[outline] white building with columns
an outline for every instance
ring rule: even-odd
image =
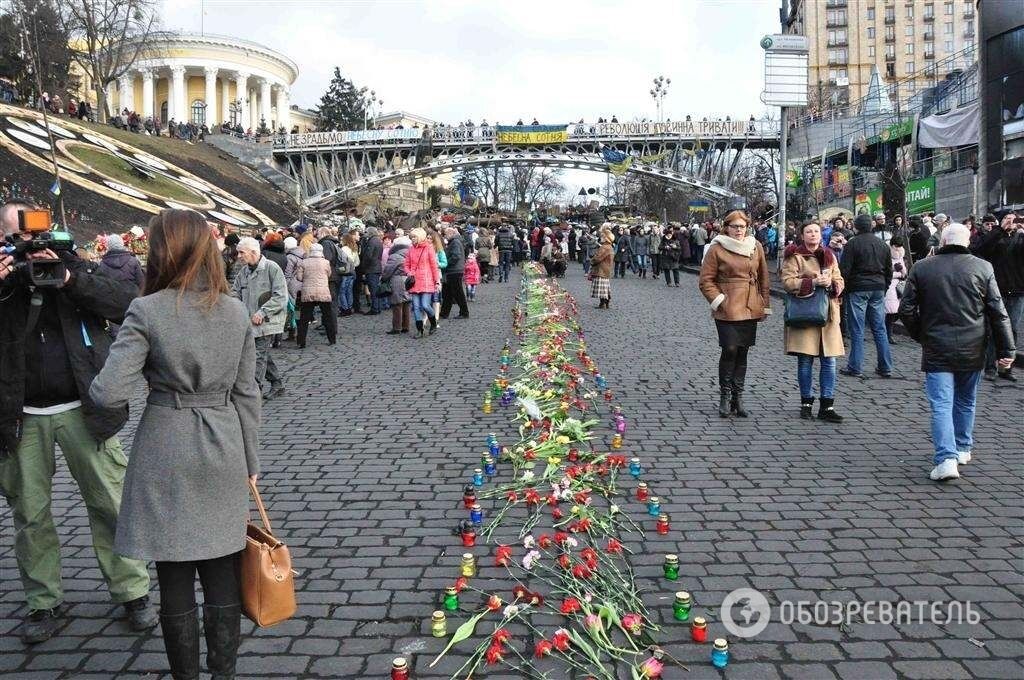
[[[212,34],[170,33],[151,37],[131,70],[120,79],[116,91],[108,93],[111,109],[137,111],[144,119],[155,115],[164,126],[170,121],[190,121],[213,128],[225,121],[256,131],[263,124],[273,130],[284,128],[290,132],[295,124],[303,131],[313,125],[307,113],[292,110],[289,91],[299,74],[297,65],[287,56],[252,41]]]

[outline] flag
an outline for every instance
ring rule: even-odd
[[[61,188],[60,184],[59,179],[55,179],[49,190],[51,194],[58,197],[61,193]]]

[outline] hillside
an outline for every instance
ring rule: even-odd
[[[79,243],[90,240],[99,232],[124,231],[130,226],[147,222],[157,208],[185,206],[207,213],[208,219],[236,226],[254,226],[264,223],[291,223],[296,214],[293,200],[249,168],[242,166],[233,157],[206,143],[192,143],[166,137],[153,137],[57,116],[50,121],[60,127],[61,135],[54,135],[60,150],[59,160],[63,173],[69,177],[61,186],[71,229]],[[36,112],[17,107],[2,106],[0,114],[0,193],[31,197],[39,202],[48,202],[53,179],[41,121]]]

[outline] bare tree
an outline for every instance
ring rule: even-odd
[[[135,63],[157,26],[157,0],[62,0],[59,15],[63,30],[71,37],[73,50],[72,57],[90,77],[95,93],[101,122],[105,122],[109,113],[106,95],[107,86],[125,74]]]
[[[501,170],[500,175],[505,192],[511,198],[511,206],[513,210],[522,204],[530,205],[541,202],[550,202],[558,199],[565,192],[565,186],[560,177],[560,170],[545,167],[526,163],[515,163]]]

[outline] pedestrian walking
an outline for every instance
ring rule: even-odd
[[[464,276],[466,257],[463,241],[460,237],[458,230],[453,227],[448,227],[444,230],[447,241],[444,250],[447,262],[443,278],[440,317],[445,319],[449,317],[453,304],[457,304],[459,308],[458,318],[469,318],[469,309],[464,284]]]
[[[843,291],[844,282],[835,257],[831,250],[822,245],[820,226],[812,222],[805,225],[801,231],[802,243],[787,245],[780,274],[781,282],[787,293],[802,298],[821,296],[827,297],[827,315],[823,326],[814,325],[798,327],[786,325],[784,329],[784,344],[786,353],[797,357],[797,376],[801,399],[800,418],[811,419],[814,399],[813,382],[813,365],[816,357],[819,362],[819,380],[820,402],[817,418],[838,424],[843,420],[834,407],[836,379],[836,357],[844,356],[845,350],[840,329],[840,297]]]
[[[906,254],[902,237],[894,236],[890,242],[890,252],[893,274],[892,279],[885,293],[885,323],[887,339],[890,345],[897,343],[894,335],[894,324],[898,317],[899,301],[902,296],[908,274],[906,263]]]
[[[494,245],[494,239],[489,230],[481,228],[476,243],[476,263],[480,273],[481,279],[486,282],[490,282],[490,276],[491,270],[490,266],[491,260],[491,256]],[[467,263],[469,258],[467,257]]]
[[[997,228],[994,224],[987,233],[981,238],[975,254],[988,261],[992,265],[1003,302],[1008,314],[1016,343],[1020,341],[1021,326],[1024,315],[1024,219],[1008,212]],[[987,345],[985,368],[985,377],[991,380],[998,377],[1015,383],[1017,379],[1012,372],[1012,366],[996,371],[995,343],[990,341]]]
[[[88,395],[101,407],[126,409],[139,378],[145,378],[150,392],[135,435],[128,465],[114,548],[119,555],[155,562],[161,596],[160,622],[172,678],[199,679],[199,623],[195,592],[197,571],[204,591],[203,618],[207,650],[207,668],[214,678],[234,678],[240,631],[241,610],[238,558],[245,546],[248,511],[247,476],[255,483],[259,470],[260,393],[255,378],[254,328],[244,304],[230,297],[214,240],[202,216],[189,210],[165,210],[149,221],[150,250],[144,296],[133,301],[104,367],[92,382]]]
[[[466,287],[466,293],[468,301],[474,301],[476,289],[481,281],[481,274],[480,267],[477,261],[477,253],[470,252],[466,256],[464,279]]]
[[[741,398],[744,390],[749,348],[756,344],[757,323],[771,313],[769,296],[770,286],[769,274],[763,248],[749,232],[750,219],[742,210],[734,210],[727,214],[724,221],[726,232],[714,237],[704,256],[699,277],[700,290],[710,304],[717,328],[721,350],[719,365],[720,402],[719,415],[727,418],[731,413],[741,417],[748,417]]]
[[[381,261],[383,246],[379,231],[373,226],[366,229],[366,238],[361,246],[359,264],[357,269],[360,269],[367,288],[370,301],[369,310],[364,313],[367,315],[375,315],[381,312],[380,300],[377,295],[377,290],[381,277],[382,266]],[[362,291],[356,290],[356,296],[360,295]]]
[[[315,308],[319,308],[322,322],[326,330],[328,345],[335,345],[337,337],[337,308],[333,298],[330,280],[333,267],[324,256],[324,247],[319,243],[315,243],[310,246],[310,251],[303,260],[296,276],[301,283],[301,300],[297,336],[297,347],[301,349],[306,347],[308,328],[313,318]]]
[[[438,327],[433,305],[433,298],[440,290],[442,281],[440,268],[434,244],[422,227],[417,227],[410,231],[411,246],[405,261],[406,279],[403,285],[409,292],[418,338],[423,338],[425,321],[429,323],[429,334],[433,334]]]
[[[847,366],[839,372],[852,377],[863,378],[864,341],[865,325],[870,326],[877,354],[876,374],[884,378],[892,377],[893,366],[885,323],[885,293],[891,283],[893,272],[891,254],[888,246],[872,233],[873,223],[870,216],[863,214],[855,217],[854,224],[857,234],[849,240],[843,252],[840,268],[845,284],[849,315],[846,322],[850,331],[851,346]]]
[[[386,334],[393,335],[409,332],[411,324],[411,311],[410,296],[405,286],[406,274],[405,263],[411,247],[411,240],[404,235],[394,238],[388,254],[388,259],[382,270],[382,282],[386,281],[390,283],[390,299],[392,314],[392,327]]]
[[[631,236],[627,230],[621,227],[619,236],[616,242],[614,257],[615,273],[615,277],[625,277],[627,267],[630,265],[632,258],[632,252],[631,248],[632,242]]]
[[[499,255],[499,282],[509,281],[514,251],[516,247],[516,236],[511,226],[503,223],[498,229],[495,239],[497,248]]]
[[[925,392],[931,408],[931,428],[934,448],[932,481],[944,481],[960,477],[959,468],[973,459],[973,434],[977,388],[985,365],[986,325],[991,328],[999,368],[1006,369],[1012,365],[1016,350],[1010,323],[991,263],[969,254],[970,231],[964,225],[953,223],[944,228],[937,253],[918,263],[911,269],[899,310],[900,317],[910,336],[922,345],[921,370],[925,372]]]
[[[667,286],[680,287],[680,275],[679,271],[682,259],[682,246],[674,228],[670,227],[660,239],[659,263],[664,275]]]
[[[608,309],[610,305],[611,293],[610,281],[612,277],[615,255],[613,247],[615,236],[611,230],[603,230],[599,238],[601,245],[591,259],[590,277],[592,281],[591,297],[599,299],[598,309]]]
[[[350,230],[342,239],[341,255],[343,259],[341,266],[343,270],[339,285],[339,310],[340,316],[344,317],[353,315],[354,295],[354,287],[356,275],[360,262],[360,257],[358,243],[358,236],[356,232]]]
[[[239,257],[244,263],[232,286],[232,295],[242,301],[249,313],[255,339],[256,356],[255,373],[256,380],[265,399],[278,398],[285,393],[283,378],[274,362],[271,349],[272,339],[275,334],[283,332],[288,296],[287,285],[284,274],[276,264],[262,256],[258,241],[250,237],[244,237],[238,244]]]

